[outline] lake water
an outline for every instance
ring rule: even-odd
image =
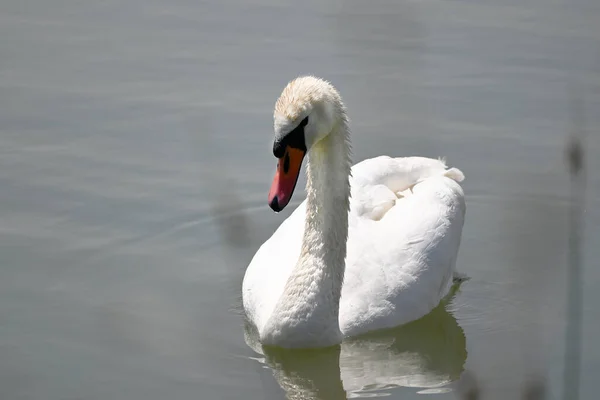
[[[562,389],[570,185],[562,154],[567,135],[574,130],[573,109],[580,113],[579,129],[585,130],[588,173],[583,249],[584,274],[581,398],[594,398],[600,366],[599,271],[600,203],[600,113],[600,3],[595,0],[467,1],[412,0],[390,1],[140,1],[22,0],[0,4],[0,399],[252,399],[373,397],[453,399],[465,370],[473,373],[488,398],[511,399],[532,376],[542,377],[554,399]],[[309,73],[329,79],[339,88],[352,118],[354,161],[383,154],[443,157],[466,173],[467,215],[457,269],[470,277],[449,300],[422,321],[324,351],[257,354],[246,341],[241,308],[241,280],[252,255],[294,207],[281,214],[273,214],[265,202],[276,163],[271,153],[273,104],[288,80]],[[299,191],[292,206],[303,200]]]

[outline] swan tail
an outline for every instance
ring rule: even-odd
[[[420,183],[428,178],[441,175],[460,183],[460,182],[464,181],[465,177],[464,173],[459,169],[454,167],[448,168],[445,158],[435,159],[431,159],[420,157],[409,157],[402,160],[409,160],[413,163],[411,171],[417,173],[417,178],[414,183]]]
[[[466,281],[470,279],[469,276],[464,273],[459,272],[455,270],[453,273],[453,282],[456,283],[461,283]]]
[[[447,170],[445,170],[444,176],[445,176],[454,180],[457,182],[461,182],[465,179],[465,175],[464,174],[460,169],[454,167]]]

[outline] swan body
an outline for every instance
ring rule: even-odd
[[[328,82],[312,77],[301,77],[289,83],[276,103],[274,153],[279,160],[277,172],[269,197],[269,203],[276,212],[285,207],[293,191],[304,153],[308,153],[307,174],[307,198],[258,250],[247,269],[243,283],[243,305],[247,318],[256,329],[262,343],[284,347],[322,347],[339,344],[343,338],[404,324],[422,317],[434,309],[447,294],[452,284],[465,214],[464,194],[459,182],[465,178],[460,170],[446,167],[445,161],[421,157],[394,158],[385,156],[365,160],[351,167],[348,119],[339,94]]]

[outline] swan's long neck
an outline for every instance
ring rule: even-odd
[[[308,155],[307,172],[307,191],[305,227],[300,257],[285,286],[283,293],[266,325],[264,332],[263,343],[278,345],[288,347],[322,347],[340,343],[341,337],[339,326],[339,307],[345,267],[350,189],[349,180],[351,166],[348,121],[343,113],[341,120],[331,133],[312,147]]]

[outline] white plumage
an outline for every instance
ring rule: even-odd
[[[395,158],[383,156],[363,161],[353,166],[349,178],[349,129],[344,107],[339,96],[330,84],[317,78],[305,77],[291,82],[278,101],[278,107],[285,109],[285,113],[275,113],[276,135],[284,135],[277,127],[285,126],[293,128],[293,121],[310,117],[305,133],[309,159],[307,169],[307,198],[259,249],[247,269],[243,284],[243,304],[248,319],[256,327],[262,343],[287,347],[320,347],[339,343],[343,338],[379,329],[397,326],[418,319],[431,311],[449,291],[452,283],[465,213],[464,193],[458,182],[464,179],[462,172],[455,168],[448,169],[442,160],[419,157]]]

